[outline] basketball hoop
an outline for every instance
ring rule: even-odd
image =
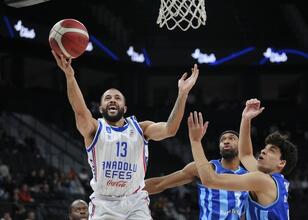
[[[184,31],[188,30],[190,28],[197,29],[201,25],[205,25],[206,19],[207,18],[205,8],[205,0],[161,0],[161,3],[159,11],[159,15],[157,21],[157,25],[158,23],[161,29],[165,25],[169,30],[173,30],[177,27]]]
[[[27,7],[30,6],[41,3],[48,1],[50,0],[4,0],[5,3],[9,6],[17,8]]]

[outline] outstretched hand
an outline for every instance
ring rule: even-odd
[[[57,64],[62,70],[65,74],[65,75],[70,76],[74,75],[74,71],[71,65],[72,59],[72,58],[67,59],[62,55],[58,56],[55,52],[55,51],[51,50],[53,51],[51,51],[57,63]]]
[[[194,113],[190,113],[189,118],[188,116],[188,121],[189,135],[190,141],[201,142],[201,141],[207,130],[209,122],[207,120],[204,124],[203,121],[202,113],[198,113],[195,111]]]
[[[249,119],[251,119],[259,115],[264,109],[264,107],[261,107],[261,102],[257,99],[250,99],[246,101],[246,106],[242,113],[242,118]]]
[[[199,74],[199,70],[197,65],[196,63],[192,69],[192,73],[191,76],[186,79],[187,75],[187,73],[184,73],[181,78],[180,78],[178,82],[179,94],[182,95],[187,95],[191,89],[194,85],[197,79]]]

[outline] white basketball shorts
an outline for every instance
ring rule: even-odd
[[[149,207],[149,201],[150,203],[148,193],[142,190],[138,192],[129,196],[120,197],[100,196],[92,197],[89,206],[89,220],[152,220]]]

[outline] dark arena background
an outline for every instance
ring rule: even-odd
[[[195,30],[184,31],[161,28],[156,24],[160,1],[132,0],[125,1],[105,0],[52,0],[27,7],[16,8],[8,5],[8,1],[0,2],[0,218],[9,215],[15,220],[33,219],[42,220],[52,220],[67,219],[68,206],[75,199],[79,198],[89,202],[91,174],[82,137],[76,129],[74,115],[67,98],[65,77],[52,56],[48,42],[48,35],[52,26],[61,19],[72,18],[79,20],[87,27],[91,39],[86,52],[72,63],[76,73],[76,77],[88,106],[95,117],[99,117],[98,110],[101,93],[111,87],[119,88],[126,96],[129,115],[133,114],[140,120],[166,121],[177,97],[177,81],[184,72],[189,72],[194,63],[198,63],[200,75],[187,100],[186,111],[179,130],[175,137],[156,142],[150,140],[149,147],[150,154],[146,178],[164,175],[182,168],[193,160],[189,143],[187,127],[188,112],[195,110],[201,111],[210,122],[209,129],[203,141],[209,160],[219,158],[218,139],[220,132],[229,129],[238,130],[245,101],[250,98],[259,98],[266,110],[253,121],[252,138],[254,147],[260,150],[264,145],[263,140],[271,131],[278,130],[289,137],[299,148],[299,159],[296,169],[288,178],[290,182],[289,195],[290,219],[299,220],[308,219],[308,164],[306,158],[308,154],[308,17],[307,8],[298,1],[292,0],[280,1],[206,0],[207,24]],[[152,217],[159,220],[189,220],[198,219],[199,212],[196,182],[149,197]]]

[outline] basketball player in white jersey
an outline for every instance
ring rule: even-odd
[[[143,190],[148,154],[148,140],[161,140],[175,135],[179,127],[183,116],[188,93],[196,82],[199,72],[196,64],[192,70],[192,75],[186,79],[187,75],[186,72],[178,82],[178,96],[174,107],[169,117],[167,122],[161,122],[155,123],[151,121],[138,122],[134,116],[125,118],[123,117],[127,110],[123,94],[118,90],[113,88],[105,91],[101,98],[100,111],[103,117],[97,120],[92,117],[91,113],[86,105],[80,89],[74,76],[74,71],[71,65],[71,59],[66,60],[63,56],[58,56],[52,51],[58,65],[63,71],[66,77],[68,98],[75,114],[77,128],[84,138],[85,143],[88,156],[88,160],[92,170],[93,177],[90,183],[94,192],[90,197],[91,200],[89,209],[90,213],[89,220],[145,220],[152,219],[150,215],[148,193]]]

